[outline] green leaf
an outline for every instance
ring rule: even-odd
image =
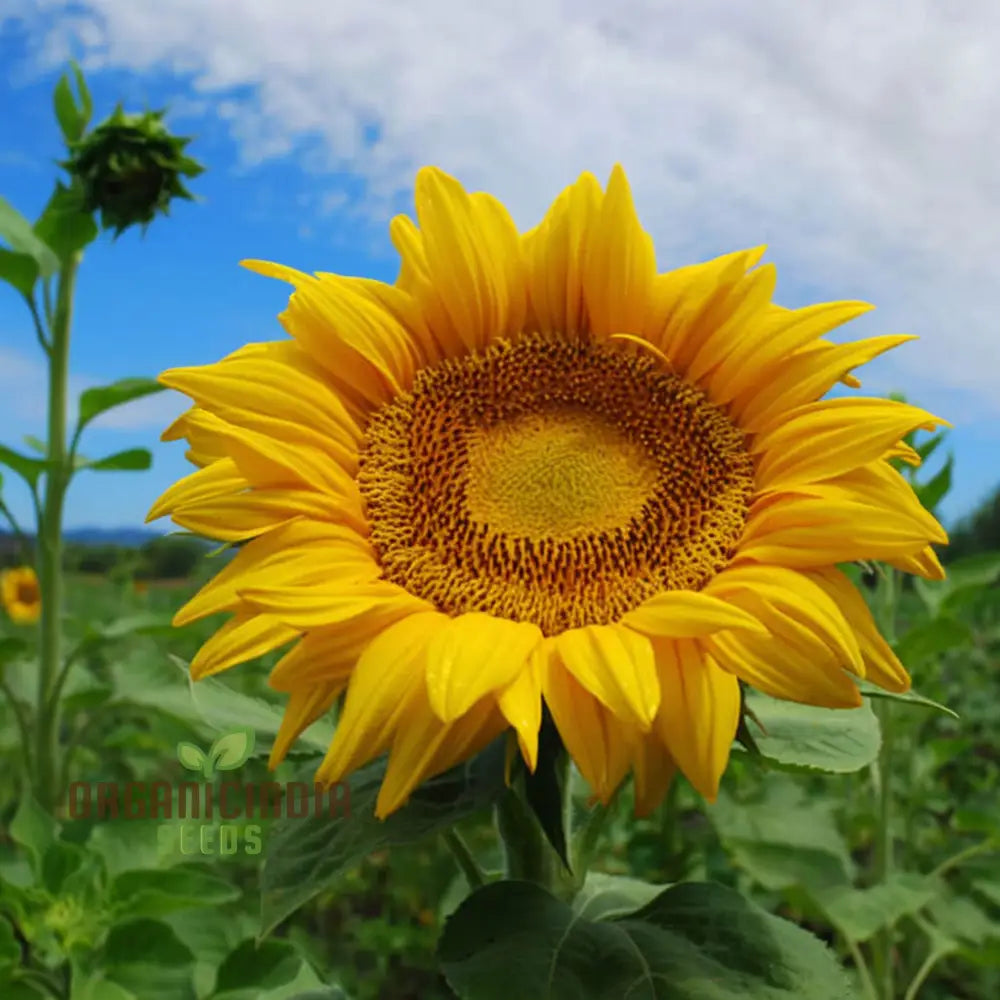
[[[219,906],[239,898],[239,890],[223,880],[197,869],[175,866],[168,870],[133,869],[121,872],[112,879],[107,900],[117,911],[130,917],[159,917],[177,911],[194,908]]]
[[[55,89],[53,99],[55,113],[64,137],[69,143],[80,139],[86,127],[86,121],[82,109],[78,107],[70,86],[68,77],[64,74],[58,82]]]
[[[563,795],[560,774],[565,772],[561,765],[566,753],[558,732],[550,716],[546,712],[539,735],[538,762],[533,774],[524,767],[525,797],[547,839],[568,871],[570,866],[568,857],[564,824]]]
[[[6,972],[21,963],[21,949],[15,937],[12,926],[6,917],[0,914],[0,982]]]
[[[579,916],[588,920],[605,920],[630,913],[648,904],[667,888],[667,886],[648,883],[636,878],[613,875],[595,871],[587,873],[584,884],[572,902],[572,908]]]
[[[41,873],[43,856],[58,835],[59,826],[54,818],[43,810],[29,791],[21,795],[17,810],[9,826],[10,837],[16,843],[25,848],[32,860],[33,869],[37,874]]]
[[[113,982],[103,978],[103,973],[98,972],[78,986],[75,976],[73,983],[73,991],[69,1000],[139,1000],[137,994]]]
[[[255,735],[252,729],[244,727],[219,737],[212,745],[209,755],[214,767],[219,770],[233,770],[242,766],[251,755],[253,750]]]
[[[0,463],[4,464],[19,475],[33,488],[37,486],[38,480],[46,468],[46,462],[22,454],[0,444]]]
[[[923,462],[926,462],[942,443],[945,439],[945,432],[942,431],[937,433],[920,445],[915,447],[915,449]]]
[[[26,298],[30,299],[39,274],[39,263],[32,255],[0,248],[0,279],[11,285]]]
[[[915,491],[920,502],[927,510],[933,513],[940,502],[951,488],[954,459],[953,455],[949,455],[943,467],[925,484],[917,486]]]
[[[1000,924],[993,920],[979,907],[969,899],[949,893],[940,895],[929,905],[928,912],[938,926],[946,930],[950,937],[972,945],[982,945],[988,940],[1000,938]]]
[[[146,471],[152,466],[152,454],[145,448],[133,448],[124,450],[98,460],[87,463],[85,467],[95,471]]]
[[[387,764],[383,757],[354,772],[348,779],[349,791],[341,800],[348,804],[347,815],[286,820],[275,823],[268,840],[261,880],[262,897],[261,926],[262,935],[322,890],[345,868],[373,852],[388,847],[414,843],[492,805],[507,790],[504,777],[505,737],[498,738],[478,756],[428,781],[415,790],[407,804],[382,821],[374,816],[375,803]],[[311,783],[319,762],[317,758],[302,770],[299,780]]]
[[[192,968],[195,957],[192,951],[180,940],[169,925],[161,921],[150,919],[137,919],[113,926],[105,943],[103,960],[109,979],[146,1000],[195,1000]]]
[[[912,690],[904,693],[890,692],[880,688],[866,681],[859,681],[858,685],[864,697],[895,701],[915,707],[927,708],[949,716],[956,719],[960,718],[959,714],[946,706],[920,695]]]
[[[78,432],[100,414],[113,408],[152,394],[164,391],[166,387],[151,379],[139,377],[132,377],[119,380],[106,386],[87,389],[81,394],[79,402]]]
[[[243,989],[253,989],[256,994],[280,986],[291,981],[299,971],[301,959],[294,946],[285,941],[267,940],[257,944],[252,938],[242,942],[223,962],[218,970],[215,988],[216,992]]]
[[[866,942],[882,929],[899,921],[902,917],[915,914],[936,898],[938,891],[936,886],[923,876],[899,873],[891,875],[887,882],[869,888],[859,889],[849,886],[830,887],[809,894],[834,926],[848,939],[855,942]]]
[[[59,269],[59,260],[53,250],[33,230],[28,220],[4,199],[0,196],[0,238],[4,238],[14,252],[30,255],[38,264],[40,277],[49,277]]]
[[[939,616],[932,621],[910,628],[893,647],[897,656],[907,667],[939,657],[943,653],[967,646],[973,637],[968,626],[947,616]]]
[[[192,771],[202,772],[208,759],[205,753],[198,747],[192,743],[184,741],[177,744],[177,757],[182,766]]]
[[[84,118],[84,125],[88,124],[93,111],[93,104],[91,95],[83,73],[79,65],[75,60],[71,60],[70,64],[74,75],[77,86],[80,107]]]
[[[62,891],[64,884],[69,877],[81,869],[87,857],[87,853],[76,844],[56,840],[48,846],[42,858],[41,881],[45,889],[53,895],[57,895]]]
[[[746,693],[746,704],[763,728],[751,722],[751,733],[762,756],[783,766],[836,773],[850,773],[868,766],[877,758],[881,741],[877,720],[868,704],[856,709],[826,709],[775,699],[748,689]]]
[[[0,636],[0,668],[6,663],[19,657],[24,655],[29,649],[28,643],[22,638],[11,636]]]
[[[449,984],[462,1000],[616,1000],[626,997],[647,1000],[848,1000],[853,995],[848,978],[825,944],[792,924],[767,913],[729,889],[712,883],[684,883],[665,890],[646,906],[628,916],[606,921],[582,920],[571,907],[549,895],[541,887],[525,882],[498,882],[479,889],[464,902],[446,924],[439,947],[439,957]]]
[[[60,182],[34,227],[34,233],[50,248],[60,262],[64,263],[94,240],[98,234],[98,228],[92,213],[85,209],[81,193],[76,187],[67,187]]]

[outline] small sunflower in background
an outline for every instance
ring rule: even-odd
[[[915,406],[878,398],[821,398],[839,382],[859,387],[851,371],[912,337],[888,335],[837,346],[824,335],[871,308],[853,300],[789,310],[771,303],[776,274],[759,247],[658,274],[652,241],[637,219],[625,174],[616,166],[605,191],[588,173],[561,194],[539,226],[521,235],[501,203],[430,167],[419,171],[415,188],[417,223],[400,215],[389,230],[403,262],[395,285],[250,261],[248,268],[290,282],[294,292],[281,319],[290,339],[248,345],[211,366],[168,370],[160,379],[195,402],[163,436],[187,439],[196,471],[169,489],[149,514],[218,540],[245,542],[235,559],[176,614],[178,626],[226,610],[233,617],[200,651],[190,668],[197,679],[294,642],[270,676],[289,701],[271,761],[279,762],[299,733],[346,694],[338,728],[316,780],[333,783],[386,750],[390,757],[376,809],[382,818],[400,807],[418,784],[476,753],[505,729],[514,729],[526,766],[535,768],[544,703],[581,773],[603,801],[633,772],[639,813],[656,806],[679,767],[703,796],[714,798],[741,717],[741,681],[776,697],[832,708],[862,704],[856,677],[902,693],[910,678],[876,628],[864,600],[835,564],[873,559],[932,580],[944,574],[931,546],[948,539],[889,460],[920,461],[903,436],[945,423]]]
[[[20,625],[32,625],[38,621],[41,613],[41,594],[38,580],[34,569],[27,566],[4,570],[0,575],[0,599],[7,614],[14,623]]]

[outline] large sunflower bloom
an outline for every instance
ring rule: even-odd
[[[35,624],[39,619],[41,612],[41,593],[35,570],[28,566],[4,570],[0,575],[0,601],[12,622],[22,625]]]
[[[870,307],[852,300],[790,310],[771,304],[776,274],[757,248],[658,274],[651,240],[638,223],[624,173],[616,167],[605,190],[587,173],[561,195],[538,227],[520,235],[500,202],[428,167],[416,176],[417,219],[395,217],[389,231],[403,262],[395,285],[248,261],[250,269],[288,281],[295,288],[282,321],[291,339],[248,346],[209,366],[168,370],[160,379],[195,401],[163,437],[187,439],[197,471],[168,490],[149,514],[219,540],[246,542],[231,564],[176,614],[178,626],[224,610],[234,616],[200,651],[190,668],[198,679],[295,641],[271,673],[271,685],[290,697],[271,763],[346,690],[339,726],[316,780],[331,782],[389,750],[377,815],[397,810],[420,782],[472,755],[505,729],[514,729],[526,764],[535,767],[543,700],[582,774],[602,800],[633,770],[640,811],[658,802],[678,766],[704,795],[714,798],[740,718],[740,680],[776,697],[834,708],[860,705],[857,676],[894,692],[907,690],[909,677],[875,627],[863,599],[834,564],[871,558],[933,580],[943,573],[930,545],[947,539],[888,459],[919,461],[902,437],[945,422],[916,407],[876,398],[821,398],[839,381],[858,387],[849,371],[912,337],[884,336],[839,346],[822,338]]]

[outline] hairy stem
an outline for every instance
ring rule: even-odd
[[[45,491],[38,533],[38,560],[41,595],[40,646],[35,742],[35,769],[34,794],[44,809],[54,810],[58,797],[58,745],[59,705],[51,697],[61,663],[61,622],[63,602],[62,541],[63,504],[69,477],[66,446],[68,362],[74,286],[81,255],[75,253],[64,265],[59,277],[49,353],[48,443]]]

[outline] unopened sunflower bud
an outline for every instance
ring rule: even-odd
[[[162,121],[165,112],[148,111],[142,114],[126,114],[120,105],[109,118],[79,140],[69,144],[71,157],[62,164],[81,184],[86,212],[100,211],[102,228],[115,230],[115,237],[132,225],[140,224],[144,232],[159,211],[167,215],[172,198],[193,200],[193,196],[184,186],[182,178],[198,176],[205,168],[182,152],[191,139],[172,136]]]

